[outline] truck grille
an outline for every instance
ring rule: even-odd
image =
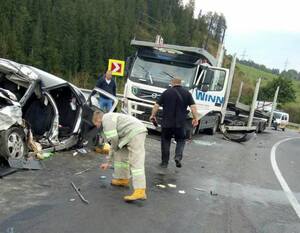
[[[136,118],[138,118],[140,120],[149,122],[149,120],[152,110],[152,108],[147,107],[139,105],[138,104],[137,109],[138,111],[142,111],[145,113],[140,114],[136,114]],[[162,111],[158,111],[157,116],[157,120],[159,125],[161,125],[162,117]]]
[[[140,98],[147,100],[153,101],[157,101],[161,95],[161,93],[157,92],[155,92],[143,89],[138,88],[136,89],[136,93],[135,95]]]

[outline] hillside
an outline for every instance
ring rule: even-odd
[[[244,83],[242,101],[246,103],[250,103],[251,102],[256,80],[260,77],[262,78],[262,86],[266,85],[270,81],[278,76],[268,72],[262,71],[252,67],[238,63],[237,63],[234,77],[233,86],[230,99],[233,100],[237,97],[240,83],[242,80]],[[297,97],[295,102],[289,103],[283,105],[279,105],[279,108],[286,111],[290,114],[290,121],[293,122],[300,123],[300,81],[293,80],[293,87],[296,93],[296,97]]]

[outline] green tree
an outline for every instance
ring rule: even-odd
[[[293,86],[292,80],[283,78],[284,77],[279,77],[275,79],[272,79],[274,80],[268,82],[265,86],[261,88],[259,95],[259,99],[267,101],[272,101],[276,90],[279,85],[280,88],[278,96],[278,102],[282,104],[295,101],[296,99],[296,94],[294,89]]]

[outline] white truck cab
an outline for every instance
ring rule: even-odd
[[[152,108],[154,104],[165,90],[170,87],[170,81],[175,77],[182,79],[182,86],[190,91],[195,101],[200,118],[200,123],[197,130],[207,130],[210,134],[214,134],[218,127],[220,121],[228,82],[229,70],[227,69],[216,67],[217,60],[205,50],[200,48],[155,43],[142,41],[132,40],[130,44],[136,48],[136,53],[127,60],[127,80],[124,92],[124,99],[122,109],[123,112],[134,116],[141,120],[148,128],[157,129],[149,120]],[[160,126],[161,118],[161,110],[157,118]]]

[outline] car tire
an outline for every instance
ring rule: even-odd
[[[285,128],[282,128],[282,131],[285,131]]]
[[[16,159],[20,159],[24,158],[27,154],[28,152],[28,148],[25,141],[25,134],[22,128],[16,127],[12,127],[4,131],[0,132],[0,156],[4,157],[5,159],[12,158]]]

